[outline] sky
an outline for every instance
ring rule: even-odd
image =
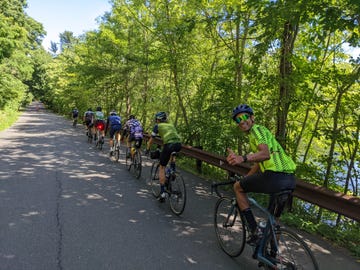
[[[28,15],[43,25],[47,35],[44,39],[42,44],[45,49],[49,51],[51,41],[59,43],[59,34],[65,31],[70,31],[74,33],[74,36],[78,36],[88,31],[99,28],[95,18],[102,16],[106,12],[111,10],[111,6],[108,2],[108,0],[27,0],[28,6],[25,11]]]
[[[111,6],[108,2],[108,0],[27,0],[28,8],[25,10],[27,14],[38,22],[42,23],[47,34],[43,41],[43,47],[47,50],[49,50],[51,41],[59,43],[59,34],[65,31],[72,31],[76,37],[87,31],[93,30],[98,28],[98,25],[95,19],[101,16],[106,12],[111,10]],[[360,56],[360,48],[350,48],[346,45],[343,47],[346,52],[351,54],[354,58]]]

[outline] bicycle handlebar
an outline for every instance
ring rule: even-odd
[[[225,182],[213,183],[211,186],[211,194],[213,194],[215,190],[215,194],[216,193],[218,197],[222,197],[221,193],[218,190],[218,188],[219,186],[232,185],[237,181],[238,181],[243,178],[241,177],[243,176],[235,175],[228,178],[231,180]]]

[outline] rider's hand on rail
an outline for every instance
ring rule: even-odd
[[[237,165],[242,163],[245,162],[244,157],[239,155],[236,155],[233,151],[232,149],[228,148],[227,147],[228,155],[226,159],[227,161],[230,165]]]

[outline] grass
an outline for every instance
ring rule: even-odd
[[[16,122],[20,114],[21,113],[17,111],[13,111],[8,109],[9,110],[0,110],[0,131],[2,131],[8,128],[15,122]]]

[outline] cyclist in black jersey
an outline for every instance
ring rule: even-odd
[[[272,134],[266,127],[256,124],[252,108],[245,104],[242,104],[233,109],[232,117],[241,131],[245,132],[249,137],[249,141],[251,153],[244,155],[236,155],[230,148],[228,151],[227,162],[232,165],[237,165],[246,162],[250,162],[254,164],[246,176],[241,181],[234,184],[234,189],[238,205],[240,209],[243,213],[249,225],[251,232],[248,242],[253,242],[257,241],[258,235],[257,223],[249,206],[246,193],[249,192],[263,193],[267,194],[279,192],[285,190],[293,190],[295,187],[295,179],[294,174],[296,166],[293,160],[286,154],[284,150]]]

